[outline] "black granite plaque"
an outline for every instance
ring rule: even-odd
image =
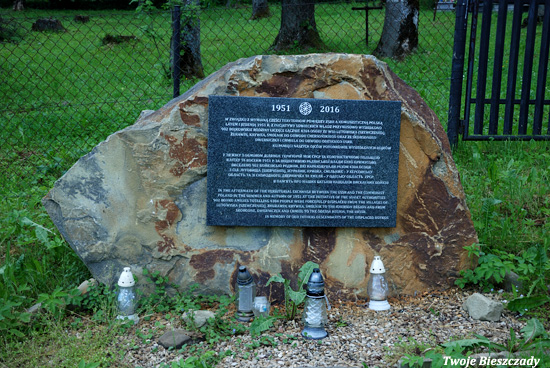
[[[209,96],[209,122],[207,200],[207,225],[240,226],[346,227],[396,227],[396,213],[401,101],[369,101]]]

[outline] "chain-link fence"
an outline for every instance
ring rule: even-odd
[[[5,188],[15,195],[23,185],[38,185],[45,175],[58,176],[108,135],[133,123],[144,109],[158,109],[172,97],[170,65],[171,11],[141,13],[131,12],[61,12],[29,11],[16,13],[6,10],[0,13],[0,168],[5,174]],[[238,58],[268,53],[279,31],[281,19],[281,6],[270,4],[270,17],[251,21],[252,7],[242,6],[237,8],[213,7],[200,9],[200,29],[202,62],[206,76]],[[436,17],[432,10],[421,10],[419,20],[419,46],[416,52],[401,61],[385,60],[398,76],[420,92],[442,121],[446,123],[454,28],[454,12],[439,12]],[[365,6],[364,2],[317,3],[315,7],[316,25],[325,48],[317,51],[368,54],[373,52],[380,38],[384,22],[384,10],[370,10],[367,46],[365,11],[352,9]],[[37,19],[45,19],[49,31],[38,31]],[[197,80],[183,80],[181,88],[182,92],[191,87]],[[293,49],[290,53],[305,52]]]

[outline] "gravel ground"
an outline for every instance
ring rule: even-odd
[[[461,306],[471,293],[455,289],[442,292],[434,292],[415,297],[394,298],[389,300],[392,308],[389,312],[374,312],[365,307],[365,303],[345,303],[331,300],[332,308],[329,312],[328,337],[319,341],[304,340],[300,335],[302,328],[301,322],[294,321],[288,322],[278,320],[275,327],[262,335],[263,342],[269,340],[277,343],[252,348],[253,339],[247,334],[233,337],[229,340],[206,348],[218,352],[231,350],[234,354],[223,359],[217,367],[363,367],[363,362],[369,367],[394,367],[398,356],[403,354],[399,349],[400,344],[407,342],[411,345],[415,342],[432,346],[446,342],[452,339],[468,337],[475,333],[483,335],[496,342],[503,343],[509,336],[510,327],[518,331],[525,325],[516,319],[515,314],[505,310],[499,322],[476,321],[469,317]],[[166,350],[157,343],[158,337],[171,328],[181,328],[181,323],[177,321],[168,322],[163,316],[155,316],[149,321],[141,321],[137,328],[145,334],[152,334],[151,338],[122,338],[117,343],[120,349],[125,346],[129,349],[124,360],[129,366],[156,367],[163,362],[167,363],[188,357],[191,349],[187,346],[179,350]],[[500,299],[500,294],[485,295],[496,300]],[[258,337],[254,341],[262,341]]]

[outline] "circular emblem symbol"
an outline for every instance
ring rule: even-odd
[[[307,102],[304,102],[299,105],[299,112],[303,115],[308,115],[312,112],[312,108],[311,104]]]

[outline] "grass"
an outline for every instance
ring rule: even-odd
[[[519,253],[533,245],[542,244],[550,237],[550,224],[548,220],[550,216],[550,166],[550,145],[546,142],[470,142],[459,145],[454,155],[467,197],[467,202],[473,214],[473,221],[481,243],[503,251]]]
[[[104,366],[117,366],[116,353],[106,348],[114,333],[104,322],[86,326],[94,332],[82,339],[64,333],[75,319],[64,317],[31,322],[23,310],[35,303],[40,294],[73,288],[90,276],[85,266],[60,236],[39,202],[57,179],[79,158],[112,133],[134,122],[141,110],[159,108],[171,98],[171,83],[167,76],[170,13],[162,12],[140,15],[133,13],[89,11],[91,23],[79,24],[72,19],[76,12],[67,11],[56,13],[68,31],[64,33],[43,33],[29,32],[33,19],[52,15],[44,11],[29,11],[22,14],[9,13],[18,29],[15,43],[0,43],[0,168],[4,173],[0,178],[0,288],[0,360],[11,366],[44,366],[61,364],[49,353],[54,351],[69,362],[99,362]],[[461,142],[454,153],[474,223],[484,250],[521,258],[530,247],[545,246],[549,248],[550,230],[550,145],[544,142]],[[454,20],[454,13],[439,13],[434,21],[432,11],[422,10],[420,18],[420,45],[418,51],[403,61],[385,60],[396,73],[419,92],[444,124],[447,112]],[[203,64],[208,75],[234,59],[268,52],[278,30],[280,10],[272,5],[272,18],[249,22],[250,8],[228,10],[217,8],[204,9],[201,16]],[[383,12],[373,11],[370,15],[370,44],[365,46],[364,13],[350,10],[356,3],[320,4],[316,6],[317,25],[327,48],[321,51],[371,53],[382,31]],[[138,39],[125,43],[104,45],[101,41],[106,34],[135,35]],[[539,319],[548,319],[547,306],[533,311]],[[189,89],[196,81],[185,80],[181,90]],[[10,327],[27,337],[22,340]]]
[[[74,318],[67,318],[61,321],[57,321],[42,317],[43,330],[30,332],[24,341],[8,343],[4,352],[0,356],[0,362],[4,362],[10,367],[43,367],[74,368],[81,362],[98,363],[102,366],[121,367],[130,367],[130,365],[121,364],[126,350],[117,348],[110,342],[122,332],[105,324],[89,323],[85,326],[76,327]]]

